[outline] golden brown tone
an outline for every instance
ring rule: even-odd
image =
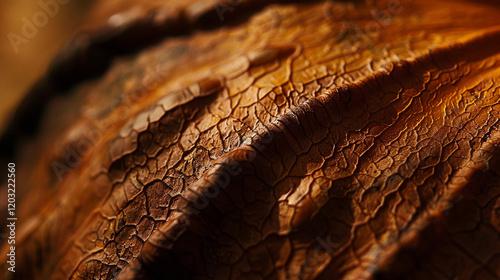
[[[12,124],[4,142],[17,149],[18,189],[24,193],[18,215],[17,272],[6,276],[22,279],[500,279],[500,140],[499,123],[500,7],[493,1],[409,1],[403,0],[344,2],[328,1],[280,2],[264,1],[222,2],[194,0],[190,1],[154,1],[146,5],[135,1],[108,1],[97,7],[90,28],[101,30],[78,36],[29,96],[45,93],[52,98],[47,104],[23,107],[40,109],[39,117],[18,111],[19,122]],[[21,145],[23,121],[37,127],[36,140]],[[1,250],[2,274],[6,269],[7,243]]]

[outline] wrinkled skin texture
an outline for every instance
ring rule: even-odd
[[[203,1],[153,2],[147,7],[111,2],[98,6],[91,26],[102,26],[111,15],[121,12],[102,33],[120,31],[129,36],[148,36],[129,29],[154,9],[158,25],[187,23],[192,31],[164,37],[129,55],[117,56],[98,79],[80,81],[48,105],[35,140],[18,154],[18,188],[29,190],[18,211],[17,279],[500,279],[500,187],[499,118],[500,10],[495,3],[471,1],[398,1],[275,3],[248,0],[222,13],[229,18],[204,31],[195,22],[226,6]],[[7,247],[5,243],[0,256],[3,273]]]

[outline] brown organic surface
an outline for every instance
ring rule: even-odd
[[[15,279],[449,279],[500,279],[500,75],[500,6],[494,1],[431,1],[427,0],[347,1],[153,1],[148,4],[130,1],[111,1],[98,5],[88,28],[98,30],[83,34],[58,57],[58,61],[32,93],[58,91],[47,104],[33,141],[16,140],[19,200],[15,274],[4,274]],[[6,256],[8,245],[3,243],[0,258],[1,272],[7,271]],[[17,128],[16,138],[26,134]]]
[[[0,89],[0,134],[9,120],[10,115],[25,93],[45,70],[52,57],[56,55],[62,43],[71,38],[75,30],[81,21],[92,0],[72,0],[57,7],[49,5],[56,0],[1,0],[0,5]],[[36,26],[34,34],[29,38],[24,36],[22,32],[34,32],[25,25],[25,20],[33,23],[33,17],[42,22],[44,16],[40,17],[40,11],[44,11],[43,3],[47,3],[52,10],[46,23]],[[11,37],[16,35],[25,39],[16,40]],[[0,200],[4,204],[2,196]]]

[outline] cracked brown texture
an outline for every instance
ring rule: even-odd
[[[496,25],[500,10],[487,2],[461,1],[371,1],[351,2],[284,3],[263,7],[243,23],[195,33],[182,37],[170,37],[131,56],[116,59],[100,80],[82,82],[67,96],[51,104],[35,145],[24,153],[36,156],[37,167],[21,169],[19,176],[31,194],[24,199],[19,215],[16,279],[418,279],[500,279],[500,260],[499,99],[500,26]],[[53,162],[72,165],[60,181],[53,169]],[[79,162],[65,162],[69,150],[78,150]],[[360,33],[359,27],[380,25],[373,33]],[[177,13],[201,2],[188,0]],[[390,14],[390,21],[375,15]]]

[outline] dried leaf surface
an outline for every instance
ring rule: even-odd
[[[38,151],[33,166],[24,168],[24,186],[30,190],[21,207],[16,279],[500,279],[500,197],[499,108],[500,10],[495,3],[472,1],[392,1],[283,3],[270,4],[263,1],[223,2],[182,1],[166,13],[169,1],[117,6],[112,1],[97,9],[96,20],[116,15],[98,36],[119,38],[152,38],[150,26],[159,26],[168,35],[168,24],[191,31],[181,36],[175,33],[126,56],[117,56],[98,79],[80,81],[62,97],[54,100],[46,112],[36,144],[26,151]],[[211,29],[200,30],[200,22],[218,20],[224,18]]]

